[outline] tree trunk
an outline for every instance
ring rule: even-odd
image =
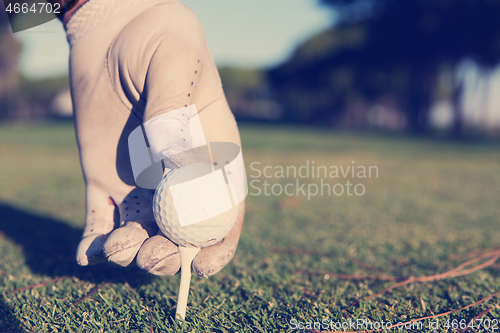
[[[410,87],[408,102],[408,126],[411,133],[418,134],[424,134],[427,130],[427,117],[431,104],[433,91],[435,84],[436,71],[434,71],[430,68],[420,67],[415,67],[412,72]]]

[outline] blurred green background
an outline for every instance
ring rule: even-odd
[[[500,4],[493,0],[470,1],[440,0],[433,1],[421,0],[319,0],[304,7],[303,1],[283,10],[278,2],[266,6],[275,18],[276,24],[255,6],[245,7],[239,1],[229,6],[221,0],[216,3],[225,10],[215,10],[194,0],[184,0],[194,8],[211,33],[206,37],[213,42],[216,59],[224,59],[220,54],[222,49],[229,53],[235,48],[245,48],[244,52],[233,52],[233,61],[221,61],[220,73],[230,105],[237,118],[242,121],[282,123],[365,130],[372,129],[389,132],[407,132],[426,135],[443,135],[453,137],[498,137],[500,125],[500,99],[496,93],[500,88],[500,24],[498,19]],[[67,77],[45,76],[44,80],[18,67],[22,41],[26,50],[24,57],[34,50],[34,38],[22,33],[16,38],[9,32],[7,16],[3,12],[0,16],[0,119],[38,119],[50,117],[72,117]],[[273,47],[268,34],[279,44],[280,34],[287,38],[282,26],[290,28],[302,18],[296,8],[302,8],[304,19],[310,22],[322,12],[330,13],[331,21],[323,31],[306,36],[296,36],[295,46],[287,56],[267,55],[267,62],[260,61],[260,65],[239,65],[234,59],[241,58],[240,64],[252,64],[248,57],[264,57],[264,49]],[[219,21],[226,19],[233,24],[235,15],[240,22],[233,29],[243,36],[238,38],[230,34],[231,26]],[[213,37],[214,32],[223,35],[229,45],[224,49],[224,42]],[[317,23],[314,29],[300,28],[305,32],[323,27],[323,23]],[[68,52],[55,46],[54,53]],[[262,29],[259,20],[266,23],[267,31]],[[33,34],[48,33],[34,29]],[[262,51],[249,52],[260,47]],[[248,17],[241,14],[248,10]],[[38,68],[43,63],[37,60]]]
[[[334,274],[395,276],[400,279],[444,273],[470,258],[466,254],[474,250],[473,256],[499,246],[500,146],[491,143],[455,141],[330,131],[287,126],[240,125],[249,182],[263,190],[263,181],[284,186],[297,179],[258,176],[265,166],[304,166],[306,162],[329,166],[378,166],[378,177],[323,179],[331,185],[348,182],[365,185],[366,193],[361,196],[314,195],[310,200],[304,195],[255,195],[255,188],[250,188],[245,225],[234,261],[219,273],[207,279],[193,278],[185,332],[280,332],[290,330],[290,320],[307,321],[366,319],[396,323],[461,308],[500,290],[500,268],[498,264],[465,276],[403,286],[369,301],[362,299],[393,284],[389,281],[337,279]],[[72,124],[64,122],[0,125],[1,158],[0,163],[0,293],[0,332],[147,332],[151,326],[150,307],[155,332],[181,331],[173,322],[179,277],[155,277],[135,269],[105,265],[79,267],[73,258],[84,222],[84,189]],[[470,320],[493,305],[484,319],[500,319],[498,299],[440,318],[443,326],[447,320]],[[319,184],[320,178],[298,178],[302,184]],[[66,279],[41,286],[35,285],[62,276]],[[98,292],[74,305],[97,286]]]

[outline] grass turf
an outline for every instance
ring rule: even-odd
[[[440,273],[450,270],[466,260],[452,257],[471,251],[498,247],[500,243],[500,146],[492,143],[440,141],[416,138],[329,132],[309,129],[242,126],[241,131],[248,177],[250,184],[245,225],[238,250],[233,261],[218,274],[207,279],[193,278],[186,322],[183,329],[173,321],[179,277],[154,277],[136,269],[101,265],[81,268],[75,264],[74,255],[84,221],[84,188],[72,124],[62,123],[4,124],[0,126],[0,293],[0,332],[149,332],[152,323],[155,332],[281,332],[316,322],[343,323],[359,319],[397,323],[461,308],[500,290],[500,270],[497,265],[464,276],[423,283],[410,283],[368,300],[362,299],[394,284],[388,281],[341,279],[334,274],[395,276],[402,278]],[[308,162],[317,166],[378,166],[378,177],[360,178],[350,176],[324,179],[329,184],[363,184],[366,193],[362,195],[318,195],[307,198],[307,189],[321,183],[319,178],[298,178],[305,191],[293,196],[265,194],[264,181],[269,183],[267,194],[289,185],[289,193],[297,191],[295,178],[277,178],[278,166],[303,166]],[[434,332],[458,332],[453,323],[467,322],[492,307],[482,318],[492,325],[500,318],[500,306],[496,297],[468,309],[435,319],[422,321],[423,330],[414,326],[397,332],[429,331],[429,325],[437,322],[441,327]],[[491,331],[484,322],[476,322],[475,331]],[[66,278],[36,287],[59,276]],[[260,175],[266,165],[268,177]]]

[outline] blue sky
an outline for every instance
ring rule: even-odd
[[[331,23],[334,17],[332,13],[326,9],[318,6],[316,0],[184,0],[180,0],[197,14],[204,27],[210,49],[218,66],[232,65],[252,68],[273,66],[286,59],[294,49],[298,43],[327,28]],[[60,75],[67,73],[67,61],[69,50],[61,23],[56,19],[41,26],[14,34],[23,44],[23,52],[21,58],[21,70],[25,76],[36,79]]]

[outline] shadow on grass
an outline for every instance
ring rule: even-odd
[[[15,207],[0,203],[0,229],[6,237],[17,243],[24,256],[25,263],[33,273],[54,278],[62,276],[73,276],[88,282],[99,283],[119,279],[123,276],[123,281],[131,282],[136,285],[138,284],[137,278],[141,279],[141,284],[149,283],[153,277],[135,267],[124,268],[110,264],[103,264],[86,267],[79,266],[76,262],[75,255],[82,231],[56,219],[21,210]]]
[[[154,277],[135,267],[124,268],[110,264],[103,264],[87,267],[81,267],[76,264],[75,253],[82,231],[56,219],[21,210],[6,204],[0,203],[0,230],[4,236],[16,243],[24,256],[18,256],[18,260],[24,260],[26,264],[34,274],[48,276],[47,280],[64,276],[76,277],[80,280],[96,284],[109,283],[122,283],[127,282],[135,291],[143,284],[150,283]],[[0,332],[19,333],[27,331],[21,322],[15,315],[10,307],[2,297],[0,301]],[[6,294],[12,290],[4,290]],[[15,276],[15,272],[9,273]]]
[[[6,333],[24,333],[27,331],[22,329],[22,324],[14,315],[11,310],[9,306],[2,301],[4,300],[0,300],[0,326],[1,332]]]

